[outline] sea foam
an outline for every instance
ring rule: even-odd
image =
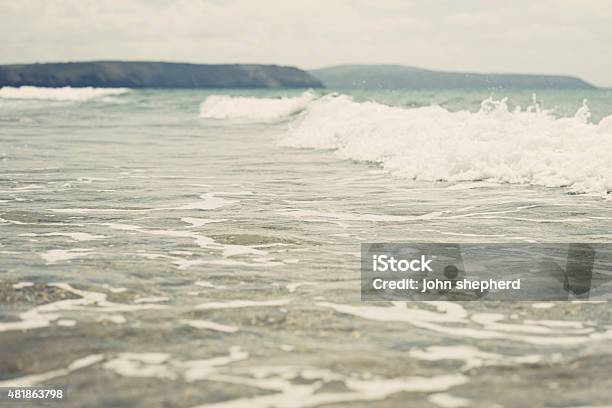
[[[68,101],[85,101],[95,98],[120,95],[127,93],[131,90],[127,88],[97,88],[89,87],[77,88],[69,87],[53,88],[29,86],[22,86],[20,87],[4,87],[0,88],[0,99],[16,99],[39,100]]]
[[[374,102],[356,102],[346,95],[327,95],[310,102],[305,110],[290,125],[289,132],[280,143],[288,146],[321,149],[333,149],[340,158],[375,162],[394,175],[416,180],[439,181],[466,181],[483,180],[505,183],[531,184],[552,187],[566,187],[576,193],[592,193],[604,195],[612,190],[612,116],[603,119],[599,125],[589,123],[590,114],[585,101],[574,117],[559,118],[540,108],[537,103],[525,110],[509,110],[505,100],[486,99],[478,112],[461,111],[453,112],[438,106],[414,108],[393,107]],[[257,111],[255,102],[251,101],[253,109]],[[261,107],[269,102],[263,101]]]
[[[233,119],[263,121],[283,119],[302,111],[316,98],[311,92],[306,92],[301,95],[296,97],[268,98],[243,97],[239,96],[215,95],[208,96],[200,105],[200,116],[204,118],[213,119]]]

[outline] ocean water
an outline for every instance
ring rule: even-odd
[[[66,384],[70,395],[64,406],[85,407],[242,407],[386,406],[437,407],[605,406],[612,404],[609,375],[612,362],[612,311],[607,302],[360,302],[359,249],[362,242],[609,242],[612,238],[612,91],[467,92],[387,91],[185,91],[1,88],[0,99],[0,386]]]

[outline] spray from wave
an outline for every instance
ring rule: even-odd
[[[263,120],[264,121],[284,119],[306,109],[310,103],[315,99],[315,95],[310,92],[306,92],[301,95],[296,97],[270,98],[263,98],[217,95],[212,95],[206,98],[200,105],[200,116],[204,118],[213,119],[235,119],[257,121]]]
[[[19,87],[4,87],[0,88],[0,99],[7,99],[30,100],[72,101],[84,101],[96,98],[121,95],[130,92],[129,88],[96,88],[90,87],[76,88],[70,87],[52,88],[29,86],[23,86]]]
[[[466,111],[452,112],[438,106],[409,109],[388,106],[374,102],[357,103],[347,96],[325,96],[311,103],[306,111],[290,125],[289,134],[280,142],[287,146],[321,149],[334,149],[340,158],[377,162],[392,174],[416,180],[439,181],[468,181],[483,180],[506,183],[531,184],[552,187],[566,187],[577,193],[605,194],[612,190],[612,116],[603,119],[598,126],[589,122],[590,113],[585,102],[573,118],[556,118],[548,111],[542,110],[536,102],[525,110],[509,111],[506,100],[485,99],[477,113]]]

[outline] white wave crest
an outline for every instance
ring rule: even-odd
[[[518,110],[509,111],[505,100],[497,101],[491,98],[483,101],[481,111],[474,113],[467,111],[451,112],[439,106],[434,106],[410,109],[388,106],[373,102],[356,103],[349,96],[335,96],[329,95],[311,102],[306,111],[292,123],[289,133],[281,143],[289,146],[336,150],[336,154],[342,158],[378,162],[388,171],[396,175],[418,180],[445,181],[487,180],[497,182],[530,184],[554,187],[569,187],[573,192],[605,194],[612,189],[612,116],[605,118],[597,125],[588,122],[590,114],[585,102],[573,118],[556,118],[536,104],[525,111]]]
[[[315,98],[314,94],[310,92],[305,92],[301,95],[296,97],[268,98],[262,98],[219,95],[212,95],[207,97],[200,105],[200,116],[204,118],[215,119],[237,119],[259,121],[277,120],[286,118],[305,109]]]
[[[124,94],[131,90],[127,88],[97,88],[89,87],[77,88],[69,87],[53,88],[29,86],[22,86],[20,87],[4,87],[0,88],[0,98],[5,99],[49,100],[58,101],[84,101],[100,97],[114,96]]]

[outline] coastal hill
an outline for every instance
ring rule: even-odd
[[[341,65],[308,71],[314,76],[322,81],[325,87],[337,89],[348,88],[371,89],[497,89],[501,88],[530,89],[552,88],[559,89],[594,89],[594,86],[578,78],[569,76],[516,74],[487,74],[450,72],[436,71],[407,66],[391,65]]]
[[[0,86],[79,87],[117,87],[140,88],[322,88],[321,82],[303,70],[293,67],[271,65],[237,64],[210,65],[181,63],[155,62],[97,61],[89,62],[47,63],[11,65],[0,65]]]
[[[594,89],[594,86],[576,77],[551,75],[465,73],[436,71],[406,66],[392,65],[342,65],[306,71],[286,66],[249,64],[200,64],[134,61],[96,61],[92,62],[79,62],[0,65],[0,86],[83,87],[174,88],[320,88],[324,86],[333,89],[496,89],[504,88],[519,89]]]

